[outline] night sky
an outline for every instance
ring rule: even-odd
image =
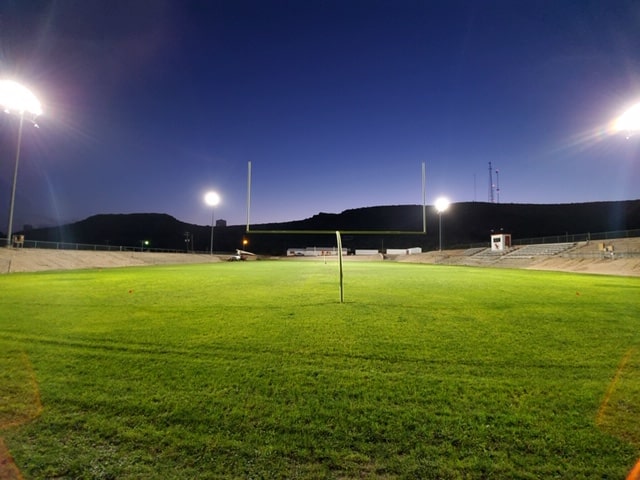
[[[0,0],[0,77],[22,82],[41,100],[44,112],[37,128],[25,127],[18,176],[14,231],[26,223],[41,226],[72,222],[102,213],[166,213],[191,224],[210,225],[211,211],[202,198],[212,188],[223,198],[214,215],[234,225],[246,222],[247,161],[253,166],[252,223],[288,221],[351,208],[421,203],[421,163],[426,163],[428,205],[444,194],[453,202],[489,200],[489,161],[499,181],[500,203],[564,203],[639,199],[640,195],[640,138],[610,133],[610,122],[640,98],[640,2],[616,0],[395,1],[307,0],[172,0]],[[0,119],[0,231],[6,231],[18,122],[16,116],[1,114]]]

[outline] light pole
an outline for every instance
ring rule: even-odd
[[[220,200],[220,196],[215,191],[210,191],[205,194],[204,200],[206,204],[212,208],[211,225],[210,250],[210,254],[213,255],[213,247],[214,225],[214,212],[215,206],[219,204]]]
[[[444,197],[439,197],[435,203],[435,207],[437,212],[439,216],[439,251],[442,251],[442,213],[446,211],[449,207],[450,203],[448,199]]]
[[[26,118],[35,124],[35,119],[42,114],[42,109],[40,104],[36,97],[25,87],[11,80],[0,80],[0,105],[6,113],[18,113],[20,118],[19,125],[17,143],[15,162],[10,204],[6,244],[9,247],[12,243],[11,239],[12,233],[15,196],[23,126],[26,114],[30,116]]]

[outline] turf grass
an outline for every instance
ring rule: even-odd
[[[640,455],[640,355],[639,278],[495,269],[366,262],[345,263],[345,304],[339,304],[336,263],[281,261],[14,274],[0,277],[0,361],[6,366],[1,375],[0,432],[26,478],[453,478],[623,478]]]

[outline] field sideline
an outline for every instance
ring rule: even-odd
[[[640,276],[640,238],[619,238],[605,241],[608,246],[615,249],[615,258],[605,257],[599,249],[600,242],[580,242],[568,252],[558,255],[542,255],[529,258],[518,258],[515,262],[507,256],[496,262],[495,258],[480,258],[468,255],[466,249],[435,251],[411,255],[388,255],[384,259],[402,262],[450,265],[534,269],[610,275]],[[0,274],[26,272],[90,268],[111,268],[133,266],[146,266],[180,264],[213,263],[228,260],[233,253],[208,254],[188,253],[170,253],[129,251],[54,250],[34,248],[0,248]],[[345,261],[366,261],[383,260],[382,254],[372,256],[345,256]],[[296,257],[294,260],[325,261],[321,258],[304,258]],[[282,259],[293,260],[287,257],[274,257]]]
[[[625,478],[640,456],[640,278],[533,271],[375,262],[345,263],[345,304],[339,303],[336,263],[264,261],[11,274],[0,277],[0,359],[1,363],[0,434],[26,479],[63,478],[443,478],[448,479]]]

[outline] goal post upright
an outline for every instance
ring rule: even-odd
[[[422,186],[422,211],[423,229],[422,233],[426,234],[426,171],[425,162],[422,162],[422,176],[421,180]]]
[[[340,303],[344,303],[344,299],[343,276],[343,252],[342,248],[341,235],[340,231],[336,231],[337,247],[338,252],[339,272],[339,283],[340,299]]]
[[[250,160],[248,163],[247,186],[247,219],[246,232],[250,232],[250,218],[251,196],[251,183],[252,165]]]

